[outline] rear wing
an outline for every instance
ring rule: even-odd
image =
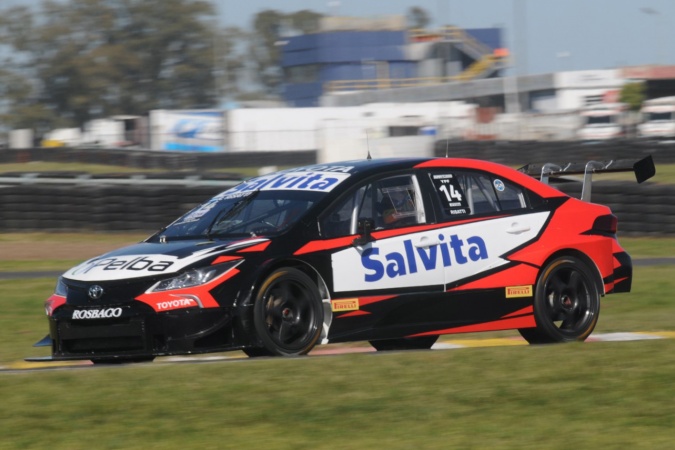
[[[560,165],[555,163],[537,164],[529,164],[517,169],[519,171],[539,179],[542,183],[549,184],[550,177],[559,177],[569,175],[584,174],[581,200],[586,201],[590,201],[592,188],[592,173],[626,172],[634,171],[637,183],[642,183],[655,175],[655,166],[651,155],[639,160],[621,160],[599,161],[590,161],[586,163],[568,163]]]

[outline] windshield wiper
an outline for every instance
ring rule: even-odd
[[[237,214],[251,202],[259,194],[260,190],[255,190],[246,196],[242,198],[233,204],[231,208],[225,212],[217,215],[211,224],[210,224],[205,233],[208,240],[211,240],[211,236],[212,228],[217,224],[233,217]]]

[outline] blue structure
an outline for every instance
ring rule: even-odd
[[[289,39],[282,52],[282,67],[284,71],[284,84],[283,99],[293,106],[317,106],[326,82],[337,80],[360,80],[373,79],[385,76],[391,78],[410,78],[416,76],[416,61],[406,58],[407,33],[403,31],[337,31],[296,36]],[[387,74],[381,74],[382,70],[386,70]],[[387,62],[386,66],[378,63]]]
[[[441,33],[424,34],[412,36],[408,30],[364,31],[329,31],[290,37],[281,52],[281,64],[284,74],[282,97],[290,106],[305,107],[317,106],[327,83],[334,81],[382,80],[393,83],[426,75],[420,75],[419,66],[421,60],[437,58],[440,52],[447,61],[454,60],[461,71],[502,45],[500,29],[461,30],[454,28],[452,36]],[[423,51],[411,51],[413,44],[427,45]],[[446,51],[438,51],[439,46],[446,46]],[[458,30],[462,38],[457,38]]]

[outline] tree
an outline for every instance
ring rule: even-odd
[[[217,71],[216,72],[216,85],[219,99],[239,99],[243,94],[242,81],[245,77],[244,73],[246,69],[247,53],[246,43],[250,39],[249,34],[237,27],[227,27],[219,33],[215,49]]]
[[[645,84],[642,82],[635,82],[631,83],[628,83],[623,86],[620,93],[619,100],[620,102],[628,104],[630,110],[635,111],[639,110],[642,104],[645,99]]]
[[[324,15],[308,10],[302,10],[297,12],[292,13],[287,16],[290,21],[290,25],[295,29],[300,31],[305,34],[315,33],[319,30],[320,24],[320,20]]]
[[[286,14],[273,10],[264,10],[256,14],[253,23],[253,32],[251,37],[250,50],[254,73],[268,94],[277,95],[282,80],[280,54],[281,47],[284,43],[284,31],[297,30],[305,34],[318,31],[319,25],[319,20],[323,15],[308,10],[304,10],[294,13]]]
[[[212,3],[201,0],[71,0],[65,3],[45,2],[37,17],[27,8],[14,8],[0,12],[0,42],[11,49],[13,56],[4,64],[5,71],[0,74],[0,85],[19,79],[19,88],[3,92],[6,105],[13,115],[5,120],[10,127],[19,126],[29,116],[21,117],[21,111],[37,113],[48,126],[81,126],[90,119],[117,114],[146,114],[149,110],[164,108],[204,108],[214,106],[216,101],[214,44],[221,35],[209,20],[215,16]]]
[[[423,29],[427,27],[430,22],[430,18],[428,12],[422,8],[418,7],[411,7],[408,11],[407,16],[408,24],[411,29]]]

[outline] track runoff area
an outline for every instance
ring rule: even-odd
[[[464,339],[442,339],[431,348],[436,351],[481,347],[516,346],[524,346],[529,345],[523,338],[515,337]],[[664,331],[662,332],[631,332],[597,333],[591,335],[585,342],[612,342],[663,339],[675,339],[675,331]],[[0,371],[23,371],[93,367],[93,362],[85,361],[30,362],[26,361],[17,361],[4,365],[0,365]],[[250,358],[240,352],[235,351],[224,355],[220,354],[216,355],[210,354],[187,356],[178,356],[158,357],[154,362],[141,364],[199,363],[218,361],[233,361],[254,360],[260,358]],[[353,346],[346,344],[330,344],[316,347],[307,357],[313,357],[357,353],[383,354],[368,345],[360,346]],[[408,352],[412,350],[404,350]]]

